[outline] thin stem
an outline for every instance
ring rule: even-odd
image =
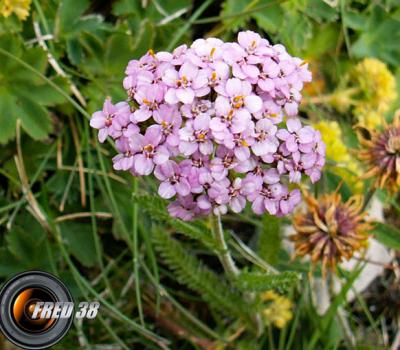
[[[376,191],[376,189],[375,188],[371,188],[367,193],[364,198],[364,201],[362,209],[364,211],[370,202],[372,198]]]
[[[210,220],[213,232],[218,249],[217,253],[222,265],[223,265],[225,271],[232,277],[239,276],[240,272],[231,256],[231,255],[225,240],[223,228],[222,227],[221,218],[219,214],[211,215]]]
[[[139,261],[138,238],[138,206],[135,201],[132,206],[132,230],[133,262],[133,267],[135,279],[135,291],[137,304],[139,313],[139,317],[140,321],[143,326],[145,325],[142,305],[141,294],[140,282],[139,267]],[[133,183],[133,194],[137,196],[138,188],[138,182],[137,178],[134,178]]]
[[[171,51],[180,40],[184,34],[188,31],[193,22],[210,6],[214,0],[208,0],[203,2],[199,8],[194,12],[190,18],[185,24],[184,26],[180,28],[180,29],[173,38],[169,44],[166,50]]]

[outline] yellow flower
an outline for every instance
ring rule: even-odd
[[[31,0],[0,0],[0,14],[5,17],[9,16],[13,13],[15,13],[17,17],[21,20],[25,20],[29,15],[29,11],[31,2]]]
[[[353,111],[354,116],[355,116],[358,120],[359,125],[365,128],[370,129],[374,129],[382,125],[382,121],[384,120],[384,116],[376,111],[367,107],[368,106],[362,105],[358,105]]]
[[[292,309],[293,305],[291,300],[272,291],[267,291],[261,296],[262,300],[267,303],[267,306],[262,312],[266,323],[275,325],[278,328],[284,328],[287,323],[293,318]]]
[[[358,180],[359,168],[358,164],[352,157],[344,143],[343,144],[342,132],[339,125],[336,121],[322,121],[314,124],[314,127],[321,132],[322,138],[326,146],[326,156],[338,164],[332,170],[337,174],[341,176],[354,190],[358,192],[362,190],[363,183]]]
[[[379,113],[384,113],[388,111],[392,102],[396,99],[397,95],[396,88],[396,82],[394,76],[387,67],[386,64],[375,58],[366,58],[355,66],[351,73],[351,78],[355,80],[361,91],[360,103],[364,109],[368,109],[373,110]]]

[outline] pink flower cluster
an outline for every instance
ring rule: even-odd
[[[320,133],[309,126],[303,126],[297,116],[303,83],[312,80],[306,63],[298,58],[290,56],[282,45],[272,45],[256,33],[247,31],[239,33],[237,42],[225,43],[216,38],[198,39],[189,47],[182,45],[171,53],[150,51],[138,60],[131,60],[126,69],[126,76],[123,83],[128,95],[128,100],[114,105],[107,98],[102,111],[94,112],[90,125],[99,130],[98,138],[102,142],[109,136],[115,140],[119,154],[113,158],[114,169],[129,171],[135,176],[154,175],[160,182],[158,194],[165,199],[175,198],[168,208],[171,215],[186,220],[213,212],[223,214],[230,208],[234,213],[242,212],[248,200],[254,212],[260,214],[267,212],[280,216],[290,213],[301,200],[300,191],[292,188],[301,181],[302,174],[308,175],[312,182],[318,181],[325,161],[325,149]]]

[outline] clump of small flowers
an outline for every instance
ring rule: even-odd
[[[29,16],[29,12],[31,1],[32,0],[1,0],[0,3],[0,14],[4,17],[9,17],[13,12],[20,20],[24,20]]]
[[[364,102],[364,105],[367,109],[374,110],[379,113],[387,112],[397,96],[396,87],[396,82],[395,78],[388,68],[385,63],[375,58],[366,58],[355,66],[352,72],[352,77],[357,83],[360,89],[361,98]]]
[[[294,216],[293,223],[295,234],[290,237],[295,245],[295,256],[309,256],[313,267],[319,263],[322,265],[322,273],[325,277],[327,270],[335,272],[337,264],[352,257],[354,253],[366,247],[368,237],[368,233],[372,227],[365,217],[367,215],[363,208],[363,197],[359,195],[355,195],[344,202],[341,197],[337,192],[325,194],[318,198],[313,197],[311,194],[306,192],[305,197],[306,206],[305,210],[298,211]]]
[[[230,208],[233,212],[240,213],[249,201],[254,212],[260,214],[267,212],[273,215],[281,216],[290,213],[299,202],[301,197],[299,189],[291,189],[306,175],[314,182],[319,180],[325,160],[325,147],[319,132],[309,126],[304,126],[297,116],[303,84],[311,80],[311,75],[305,62],[298,58],[290,56],[282,45],[272,45],[256,33],[247,31],[239,33],[237,42],[226,43],[216,38],[195,40],[190,47],[183,45],[178,47],[172,52],[155,52],[151,50],[138,60],[129,61],[123,85],[128,95],[128,100],[114,104],[107,99],[102,110],[93,114],[90,125],[98,130],[101,143],[109,136],[115,140],[119,154],[113,158],[114,169],[129,171],[135,176],[153,175],[160,181],[158,192],[161,197],[174,200],[168,207],[170,215],[186,220],[211,213],[224,214]]]
[[[388,112],[397,95],[395,78],[384,62],[374,58],[365,58],[352,68],[348,74],[345,88],[339,89],[326,99],[326,101],[342,112],[351,110],[353,115],[357,118],[359,124],[364,127],[373,128],[381,124],[385,113]]]
[[[266,324],[269,325],[273,325],[276,327],[281,329],[285,327],[288,322],[292,319],[293,315],[292,311],[293,305],[292,301],[286,297],[278,294],[273,291],[268,291],[263,293],[261,297],[262,300],[266,305],[262,312],[262,315]]]

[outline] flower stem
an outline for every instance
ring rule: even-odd
[[[215,214],[210,216],[210,220],[213,232],[217,246],[218,250],[217,254],[223,266],[225,271],[231,276],[229,277],[234,277],[239,276],[240,272],[235,263],[231,255],[225,240],[223,228],[222,227],[221,218],[219,214]]]
[[[364,198],[364,201],[362,209],[364,211],[370,202],[376,191],[376,189],[375,188],[371,188],[366,194]]]

